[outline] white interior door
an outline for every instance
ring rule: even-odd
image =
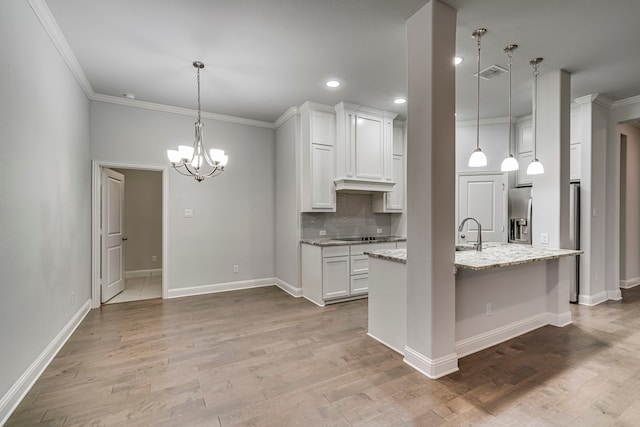
[[[105,302],[124,290],[124,280],[123,273],[124,267],[123,248],[124,232],[123,227],[124,195],[125,175],[103,167],[101,177],[101,199],[102,203],[101,228],[101,303]]]
[[[458,182],[458,205],[457,216],[458,226],[464,218],[471,217],[478,219],[482,226],[482,241],[506,242],[506,204],[505,200],[506,194],[506,174],[475,174],[473,175],[459,175]],[[477,224],[473,221],[468,221],[462,232],[457,233],[459,243],[475,242],[477,238]]]

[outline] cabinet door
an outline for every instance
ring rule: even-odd
[[[466,217],[476,218],[481,223],[483,241],[500,242],[506,242],[505,226],[506,222],[505,216],[506,212],[505,200],[506,190],[506,179],[505,174],[481,174],[477,175],[460,175],[458,189],[458,224]],[[463,231],[458,233],[458,243],[464,243],[476,241],[478,232],[477,225],[474,221],[468,221]]]
[[[579,143],[577,144],[570,144],[570,180],[581,180],[581,144]]]
[[[311,149],[312,164],[311,177],[311,207],[323,209],[331,208],[335,207],[334,173],[334,147],[317,144],[312,144]]]
[[[322,111],[311,111],[311,144],[319,144],[333,146],[335,145],[335,114]]]
[[[531,121],[525,121],[517,124],[517,153],[525,153],[533,151],[533,127]]]
[[[533,159],[533,152],[528,152],[530,153],[518,154],[517,156],[519,164],[519,168],[517,172],[517,185],[528,185],[532,184],[532,180],[531,176],[527,175],[526,172],[529,165]]]
[[[350,286],[349,256],[342,256],[338,257],[323,258],[323,269],[322,273],[323,293],[324,300],[349,296]]]
[[[384,168],[383,161],[385,152],[383,143],[384,139],[384,123],[382,118],[366,115],[358,115],[356,119],[355,146],[355,175],[357,178],[380,181],[384,179]]]
[[[368,269],[369,265],[368,261],[369,259],[368,255],[354,255],[356,256],[351,256],[350,261],[350,271],[351,275],[364,274],[368,273]]]
[[[405,181],[404,164],[404,156],[393,155],[393,179],[396,184],[391,192],[386,194],[386,209],[389,211],[396,211],[400,212],[403,210],[404,202],[404,185]]]
[[[351,276],[350,287],[350,293],[352,296],[366,294],[368,293],[368,274],[362,274],[358,275]]]

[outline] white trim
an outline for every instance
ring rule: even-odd
[[[617,290],[607,290],[606,292],[608,301],[609,300],[617,301],[622,300],[622,295],[620,290],[619,289]]]
[[[261,279],[257,279],[241,281],[221,283],[186,287],[171,289],[168,290],[168,298],[175,298],[199,295],[222,292],[238,290],[271,286],[275,286],[276,278],[265,278]]]
[[[523,116],[518,117],[516,122],[519,123],[525,122],[532,121],[532,114],[528,114]]]
[[[303,298],[310,302],[319,307],[325,307],[324,301],[323,303],[319,303],[309,298],[308,296],[302,295]]]
[[[302,288],[297,288],[290,284],[278,278],[275,278],[275,285],[292,296],[298,298],[302,296]]]
[[[552,313],[547,313],[547,324],[557,327],[564,327],[569,325],[573,323],[572,320],[572,316],[570,311],[560,314]]]
[[[299,113],[299,111],[298,107],[291,107],[277,119],[274,122],[272,128],[277,129],[285,123],[291,118],[295,116]]]
[[[86,96],[91,99],[95,93],[76,57],[65,38],[50,10],[44,0],[28,0],[28,2],[46,32],[50,38]]]
[[[630,279],[624,280],[620,280],[620,285],[618,286],[622,289],[629,289],[634,287],[640,285],[640,277],[635,277]]]
[[[542,313],[524,319],[456,342],[456,351],[459,358],[475,353],[526,333],[546,325],[548,321],[547,313]]]
[[[433,360],[427,357],[408,346],[405,346],[405,353],[404,362],[429,378],[436,379],[458,371],[458,357],[456,353],[453,353]]]
[[[40,354],[0,400],[0,425],[4,425],[19,404],[56,355],[88,313],[91,307],[91,300],[87,300]]]
[[[511,118],[511,121],[508,116],[503,117],[498,117],[494,118],[480,119],[479,123],[481,126],[485,125],[508,124],[516,122],[515,118]],[[477,124],[476,120],[466,120],[464,121],[456,121],[455,125],[456,127],[475,126]]]
[[[124,271],[124,277],[125,279],[151,276],[161,276],[163,270],[161,269],[144,269],[142,270],[138,270]]]
[[[627,98],[612,102],[612,104],[610,108],[613,109],[627,106],[634,105],[640,103],[640,95],[636,96],[635,96]]]
[[[158,171],[162,173],[162,279],[162,299],[168,299],[168,255],[169,247],[168,204],[169,196],[168,167],[164,166],[144,165],[109,162],[97,160],[92,160],[92,221],[91,225],[92,247],[91,285],[92,293],[92,308],[97,308],[101,306],[100,295],[100,222],[100,214],[101,194],[100,190],[101,172],[101,167]]]
[[[367,332],[367,335],[371,338],[400,354],[404,356],[404,354],[403,350],[399,349],[392,345],[371,334],[372,333]]]
[[[579,295],[578,301],[580,305],[593,306],[597,305],[603,302],[608,300],[607,294],[604,290],[592,296],[590,295]]]
[[[94,101],[116,104],[139,108],[195,117],[197,114],[197,110],[138,100],[134,100],[101,94],[95,94],[89,98]],[[273,123],[263,121],[255,120],[232,116],[206,112],[202,112],[201,115],[203,118],[252,126],[273,129],[274,127]]]

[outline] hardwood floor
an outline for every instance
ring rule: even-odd
[[[366,336],[367,301],[363,300],[319,308],[302,299],[294,299],[275,287],[262,288],[169,300],[149,300],[110,305],[91,311],[7,422],[7,426],[149,425],[158,426],[437,426],[441,425],[572,426],[640,426],[640,287],[622,292],[625,300],[592,307],[573,306],[574,324],[564,328],[546,327],[459,360],[460,372],[432,381],[403,364],[401,356]]]

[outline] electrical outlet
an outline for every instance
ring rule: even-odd
[[[326,230],[322,229],[320,230],[319,231],[319,235],[321,236],[325,236],[326,234]]]
[[[491,316],[492,312],[492,305],[491,303],[487,303],[486,306],[486,314],[487,316]]]
[[[548,233],[541,233],[540,238],[540,243],[543,244],[548,244],[549,242],[549,237]]]
[[[151,261],[153,262],[157,262],[157,255],[156,257],[155,255],[151,257]]]
[[[194,215],[193,210],[194,209],[184,209],[184,217],[187,218],[193,218]]]
[[[239,273],[239,265],[234,265],[233,268],[233,272],[235,273]]]
[[[383,233],[383,229],[382,228],[378,228],[377,231],[378,234],[382,234]]]

